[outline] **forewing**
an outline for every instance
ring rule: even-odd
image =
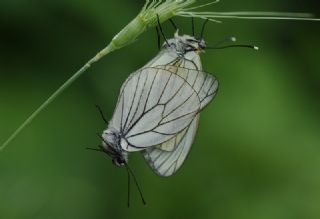
[[[202,70],[202,67],[200,57],[198,53],[193,51],[191,51],[187,53],[182,57],[174,50],[170,50],[166,48],[167,49],[162,49],[155,58],[154,58],[143,67],[147,67],[168,66],[175,66],[190,69]]]
[[[163,143],[156,146],[155,147],[155,148],[160,149],[166,151],[173,151],[183,138],[184,137],[186,133],[188,128],[186,128],[180,132],[170,139],[165,142],[163,142]]]
[[[168,151],[157,148],[148,148],[143,152],[145,159],[149,165],[156,174],[160,176],[167,177],[172,175],[181,167],[187,156],[191,148],[198,126],[199,114],[193,119],[191,124],[187,128],[182,139],[178,143],[176,147],[175,147],[173,151]]]
[[[178,75],[166,70],[158,68],[145,68],[135,73],[130,77],[126,81],[122,87],[116,109],[113,118],[110,123],[115,128],[121,133],[121,146],[124,150],[131,151],[140,150],[147,147],[158,145],[170,139],[190,125],[193,119],[200,110],[200,100],[198,95],[189,83],[185,79]]]
[[[112,118],[109,122],[109,125],[107,126],[111,127],[119,132],[122,131],[122,126],[123,120],[122,122],[124,111],[125,111],[125,107],[127,107],[127,103],[126,105],[124,101],[125,98],[123,94],[124,90],[124,89],[127,85],[130,80],[131,82],[131,80],[135,74],[131,74],[122,85],[120,91],[115,110]]]
[[[175,63],[179,60],[179,55],[178,57],[177,53],[171,52],[167,49],[163,49],[158,53],[159,54],[155,57],[144,66],[145,67],[153,67],[161,65],[171,65]]]
[[[196,132],[198,124],[199,114],[198,114],[188,128],[182,131],[175,136],[169,140],[155,147],[149,148],[144,152],[144,156],[148,163],[155,173],[161,176],[169,176],[175,173],[180,167],[186,158],[189,152],[193,142]],[[186,80],[193,88],[197,93],[199,97],[200,101],[200,106],[201,110],[213,99],[217,91],[218,87],[218,83],[216,79],[210,74],[201,71],[189,69],[173,66],[158,66],[158,68],[162,68],[167,70],[173,73],[178,75]]]
[[[192,87],[196,92],[198,95],[200,100],[201,106],[200,105],[201,110],[209,103],[212,101],[216,94],[218,89],[218,82],[214,76],[208,73],[199,70],[180,67],[169,65],[165,65],[167,66],[157,66],[157,68],[165,69],[173,73],[178,75],[186,80]]]

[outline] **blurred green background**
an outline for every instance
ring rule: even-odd
[[[320,85],[320,42],[320,22],[284,21],[254,21],[227,20],[222,24],[210,23],[205,34],[207,42],[212,44],[228,36],[236,36],[239,43],[256,44],[262,49],[258,52],[244,49],[233,49],[208,51],[202,56],[204,69],[219,78],[220,89],[215,101],[201,115],[199,130],[190,156],[177,174],[169,178],[161,178],[153,174],[139,153],[130,156],[130,163],[136,174],[148,203],[147,207],[142,206],[138,193],[132,184],[132,208],[126,208],[127,182],[126,170],[115,167],[105,155],[88,151],[84,147],[94,147],[100,143],[95,133],[102,131],[105,127],[94,105],[98,104],[103,108],[107,118],[111,118],[121,84],[129,74],[142,66],[157,53],[155,30],[150,30],[141,36],[136,43],[113,53],[95,65],[54,102],[5,150],[0,155],[0,219],[125,218],[178,218],[267,219],[320,218]],[[0,141],[5,140],[19,124],[59,86],[100,49],[104,47],[116,33],[138,13],[144,1],[119,0],[115,1],[97,0],[86,1],[82,0],[0,0]],[[240,1],[225,0],[220,3],[209,7],[211,11],[257,10],[278,11],[307,11],[320,16],[319,2],[298,0]],[[191,33],[191,19],[175,18],[182,33]],[[172,27],[167,23],[162,26],[169,38],[173,33]],[[199,32],[202,21],[197,19],[196,26]]]

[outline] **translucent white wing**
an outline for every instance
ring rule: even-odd
[[[165,66],[157,66],[157,68],[162,68],[167,70],[178,75],[186,80],[193,88],[197,93],[199,97],[201,104],[200,108],[203,109],[208,103],[212,101],[212,100],[216,94],[218,89],[218,82],[214,76],[208,73],[194,69],[188,69],[183,67],[167,65]]]
[[[164,66],[168,65],[187,68],[187,69],[191,69],[202,70],[202,67],[199,54],[196,52],[190,52],[186,53],[183,57],[179,56],[176,51],[172,49],[167,48],[162,50],[158,53],[159,54],[144,66],[147,67],[151,67]]]
[[[199,117],[199,113],[193,120],[189,127],[182,131],[166,142],[156,146],[148,149],[144,151],[144,156],[149,165],[153,170],[158,175],[167,177],[173,174],[180,168],[187,156],[191,148],[196,132],[198,125]],[[216,79],[211,75],[200,71],[173,66],[158,66],[158,68],[163,68],[168,70],[183,77],[194,89],[197,93],[200,99],[200,111],[214,98],[218,88],[218,83]]]
[[[158,54],[157,56],[156,56],[144,66],[147,67],[154,67],[160,65],[169,65],[171,63],[175,63],[178,58],[177,53],[173,52],[169,52],[168,49],[162,49]]]
[[[148,148],[143,152],[145,159],[149,165],[156,174],[160,176],[167,177],[173,175],[182,165],[187,156],[188,155],[195,137],[197,129],[199,117],[199,113],[193,120],[189,127],[186,130],[183,137],[180,142],[179,141],[173,151],[168,151],[156,148]]]
[[[201,106],[199,97],[197,93],[189,83],[182,76],[160,68],[145,68],[135,73],[127,79],[122,87],[113,118],[110,122],[109,127],[118,130],[121,135],[121,139],[120,144],[122,149],[130,152],[144,149],[144,148],[158,145],[170,139],[180,132],[187,128],[199,111]]]

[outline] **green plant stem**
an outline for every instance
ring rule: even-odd
[[[22,131],[28,124],[32,122],[35,117],[45,109],[47,108],[49,104],[53,101],[65,90],[78,78],[93,64],[101,59],[101,58],[115,50],[115,47],[111,44],[110,43],[107,47],[102,50],[94,57],[90,60],[80,69],[70,78],[58,88],[55,92],[30,115],[13,133],[1,146],[0,148],[0,152],[1,151]]]

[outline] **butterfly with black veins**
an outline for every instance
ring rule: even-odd
[[[120,93],[113,116],[102,136],[102,149],[112,157],[113,163],[117,166],[125,166],[128,162],[128,157],[129,153],[139,151],[143,153],[145,159],[154,172],[160,176],[167,177],[172,175],[181,167],[189,152],[197,130],[199,119],[199,114],[203,108],[210,103],[215,96],[218,88],[218,83],[214,76],[202,71],[202,67],[199,54],[203,52],[206,47],[205,41],[188,35],[180,36],[177,31],[172,39],[166,40],[159,54],[142,68],[131,74],[121,87]]]

